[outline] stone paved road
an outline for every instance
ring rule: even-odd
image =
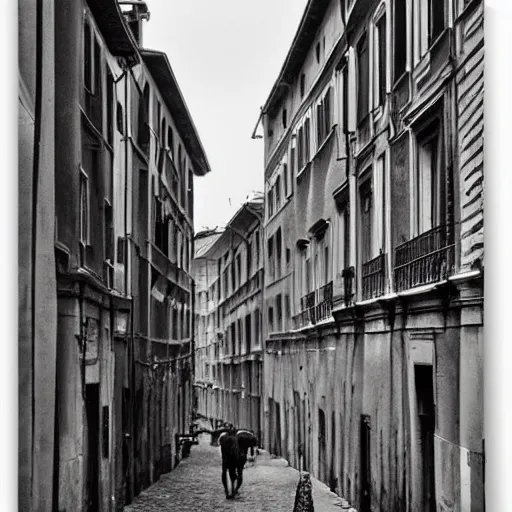
[[[160,481],[139,495],[130,506],[125,507],[124,512],[209,512],[219,511],[242,512],[292,512],[299,475],[298,471],[290,467],[281,459],[273,459],[265,452],[259,455],[255,465],[249,463],[244,472],[244,481],[238,495],[232,500],[226,500],[221,480],[221,460],[219,448],[209,446],[210,436],[200,436],[200,444],[192,447],[190,458],[185,459],[171,472],[161,477]],[[312,478],[315,512],[340,512],[340,499],[323,484]]]

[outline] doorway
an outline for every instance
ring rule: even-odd
[[[86,386],[86,408],[87,430],[87,471],[86,476],[87,508],[87,512],[97,512],[99,509],[99,455],[100,445],[99,440],[100,418],[99,410],[100,406],[99,393],[99,384],[90,384]]]
[[[436,508],[435,489],[434,443],[435,423],[435,410],[433,386],[433,370],[431,365],[415,365],[415,379],[417,406],[417,415],[418,465],[420,472],[420,476],[421,488],[419,489],[420,497],[419,502],[421,506],[420,510],[426,512],[435,512]]]

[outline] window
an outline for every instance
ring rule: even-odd
[[[293,182],[295,175],[296,150],[296,144],[295,140],[292,140],[292,142],[290,152],[289,173],[290,173],[289,190],[289,194],[291,195],[293,191]]]
[[[342,72],[342,88],[343,86],[342,95],[342,103],[343,129],[344,133],[348,133],[349,129],[349,80],[348,65],[344,65]]]
[[[318,42],[316,46],[316,58],[318,64],[320,61],[320,54],[321,46],[319,42]]]
[[[254,339],[255,345],[259,345],[260,341],[260,310],[256,309],[254,313],[254,322],[255,334]]]
[[[161,105],[159,101],[157,101],[157,109],[156,120],[153,125],[154,127],[154,131],[160,141],[162,140],[162,135],[160,131],[159,133],[160,126],[159,128],[159,124],[161,117]]]
[[[298,169],[301,171],[310,160],[310,121],[309,117],[306,117],[303,124],[299,129],[298,134]]]
[[[329,87],[327,91],[320,101],[317,105],[317,143],[318,149],[322,144],[326,138],[329,133],[332,126],[331,117],[331,103],[330,99],[331,95],[331,87]]]
[[[375,40],[375,50],[374,69],[375,73],[374,102],[374,106],[384,105],[386,93],[386,15],[384,14],[376,21]]]
[[[101,54],[101,48],[99,43],[97,39],[93,35],[94,43],[94,89],[93,93],[98,96],[101,96],[102,88],[102,82],[101,78],[102,74],[102,70],[101,65],[102,65]]]
[[[360,187],[359,191],[360,195],[360,218],[361,254],[361,259],[362,263],[366,263],[372,259],[372,193],[371,180],[367,179]]]
[[[280,176],[277,176],[276,182],[275,185],[275,189],[276,207],[276,211],[280,206],[281,201],[280,188],[281,190]]]
[[[287,110],[285,107],[282,112],[282,120],[283,128],[286,128],[287,126]]]
[[[364,119],[368,113],[369,105],[368,106],[369,98],[369,58],[367,36],[365,33],[361,38],[357,46],[358,66],[358,114],[357,118],[359,123],[364,120]]]
[[[139,99],[139,114],[138,139],[137,141],[139,146],[145,151],[147,152],[149,145],[149,127],[148,123],[149,107],[150,93],[149,89],[149,85],[150,84],[146,83],[143,90],[143,95]]]
[[[286,266],[288,272],[290,270],[291,258],[291,250],[288,248],[287,247],[285,254],[286,262]]]
[[[289,295],[285,295],[285,302],[284,323],[284,330],[287,331],[289,327],[289,323],[291,318],[291,306],[290,299]]]
[[[162,118],[160,132],[160,138],[162,149],[165,145],[166,129],[166,122],[165,118]]]
[[[445,27],[445,15],[444,8],[445,0],[423,0],[418,4],[420,20],[420,56],[423,56],[427,52],[429,47],[433,44],[443,31]]]
[[[242,350],[243,341],[244,335],[242,324],[242,320],[238,318],[237,323],[238,338],[237,349],[237,354],[241,354]]]
[[[250,314],[246,316],[245,321],[245,330],[246,350],[249,354],[252,348],[252,331],[251,320],[251,316]]]
[[[267,194],[267,202],[268,216],[269,218],[273,216],[274,210],[273,190],[271,188]]]
[[[445,11],[444,13],[445,5],[445,0],[430,0],[430,41],[430,45],[440,36],[443,31],[445,27]]]
[[[304,143],[305,163],[308,163],[310,160],[310,121],[309,117],[307,117],[304,126]]]
[[[90,216],[90,203],[89,184],[88,177],[82,169],[80,176],[80,241],[84,246],[89,244]]]
[[[171,157],[174,161],[174,148],[173,131],[171,127],[172,126],[168,126],[167,131],[167,150],[171,153]]]
[[[192,219],[194,211],[193,205],[194,207],[193,200],[193,172],[189,169],[188,175],[188,179],[187,200],[187,205],[189,215]]]
[[[92,94],[94,93],[93,68],[92,56],[91,49],[91,31],[89,23],[86,18],[84,25],[83,53],[84,57],[83,79],[85,88]]]
[[[300,171],[303,167],[305,162],[304,161],[304,150],[303,131],[303,127],[300,127],[298,131],[298,170]]]
[[[439,156],[440,156],[439,145],[440,139],[438,126],[435,126],[418,138],[416,189],[416,214],[417,218],[416,229],[416,234],[420,234],[441,225],[441,178]]]
[[[373,188],[374,210],[372,233],[372,257],[375,258],[384,251],[385,245],[385,214],[386,210],[385,205],[385,164],[384,155],[377,160],[374,170],[373,181]]]
[[[114,80],[111,71],[107,66],[107,138],[108,142],[112,145],[113,144],[114,116]]]
[[[342,271],[349,266],[350,242],[350,233],[349,202],[340,204],[338,222],[338,234],[336,238],[338,242],[337,253],[337,273],[340,277]]]
[[[268,250],[269,272],[269,276],[272,280],[274,277],[275,268],[274,261],[274,250],[273,237],[270,237],[267,242],[268,246]]]
[[[283,163],[283,171],[284,191],[284,197],[288,197],[288,165],[285,163]]]
[[[305,75],[306,74],[302,73],[300,79],[300,92],[301,100],[304,96],[305,92]]]
[[[235,263],[234,258],[231,262],[230,268],[231,272],[231,293],[233,293],[235,291],[236,287],[236,274]]]
[[[260,235],[259,231],[256,231],[255,236],[255,241],[256,261],[256,265],[259,266],[260,258]]]
[[[282,331],[283,312],[282,311],[282,296],[283,295],[279,294],[276,297],[276,311],[277,309],[276,316],[277,316],[276,321],[276,330],[278,331]]]
[[[124,114],[122,104],[119,102],[117,102],[116,115],[116,123],[117,131],[121,133],[122,134],[124,134],[124,118],[123,120]]]
[[[326,244],[324,247],[324,264],[323,262],[324,270],[324,281],[323,279],[324,284],[327,284],[330,280],[330,271],[329,273],[330,268],[329,249],[329,248]]]
[[[247,245],[246,259],[247,275],[247,281],[252,275],[252,244],[249,242]]]
[[[237,288],[240,286],[241,282],[242,273],[241,256],[239,253],[236,257],[236,281]]]
[[[395,0],[394,5],[394,75],[395,82],[402,76],[406,69],[407,47],[407,21],[406,0]]]
[[[311,260],[310,258],[306,258],[305,263],[305,284],[306,288],[305,290],[306,294],[313,290],[312,274],[311,269]]]
[[[268,320],[269,330],[270,332],[274,331],[274,322],[273,307],[269,307],[268,310]]]
[[[282,235],[281,228],[278,228],[278,229],[276,233],[276,270],[277,270],[276,275],[277,278],[280,278],[281,274],[281,270],[282,264],[281,265],[282,247]]]
[[[230,327],[231,335],[231,354],[235,354],[236,342],[236,330],[235,332],[236,327],[234,322],[233,322]]]
[[[104,240],[105,256],[105,260],[110,261],[112,264],[114,260],[114,234],[113,213],[113,209],[111,203],[105,198],[104,205]]]

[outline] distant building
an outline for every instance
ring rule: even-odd
[[[196,235],[196,252],[193,264],[196,283],[196,326],[195,381],[198,404],[197,411],[199,415],[211,421],[214,427],[217,423],[228,421],[241,428],[249,428],[261,435],[262,330],[261,319],[263,275],[263,264],[261,243],[263,203],[261,196],[252,196],[236,213],[222,232],[203,232]]]
[[[483,143],[483,1],[349,0],[342,2],[310,0],[283,66],[261,113],[265,149],[264,294],[264,446],[323,480],[360,510],[483,510]]]
[[[149,17],[145,2],[129,2],[124,14],[115,0],[91,0],[69,3],[59,0],[37,7],[20,4],[20,198],[20,249],[20,507],[24,510],[118,511],[181,459],[175,435],[189,432],[193,415],[193,333],[194,283],[190,269],[193,252],[193,178],[210,172],[207,158],[165,53],[142,48],[142,22]]]

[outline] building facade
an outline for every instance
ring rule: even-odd
[[[222,232],[205,232],[196,236],[196,253],[194,259],[194,274],[197,285],[196,291],[197,317],[196,325],[195,382],[198,401],[197,413],[212,422],[212,426],[228,421],[240,428],[249,428],[261,436],[262,426],[261,422],[262,336],[261,316],[262,312],[263,263],[261,243],[262,231],[263,198],[257,197],[242,206]]]
[[[20,237],[20,313],[20,475],[20,503],[23,509],[95,511],[120,510],[163,473],[171,470],[180,458],[176,435],[190,431],[192,416],[194,283],[190,272],[193,249],[193,179],[210,171],[202,145],[165,53],[142,48],[142,22],[150,17],[145,2],[124,2],[91,0],[69,3],[59,0],[41,3],[41,12],[20,4],[20,153],[21,226]]]
[[[265,151],[265,281],[263,314],[264,334],[264,446],[321,479],[361,511],[378,510],[482,510],[484,497],[483,364],[483,5],[481,1],[358,0],[336,1],[309,1],[286,60],[261,113]]]
[[[18,319],[19,400],[18,405],[18,475],[19,481],[18,502],[20,510],[52,511],[52,480],[46,476],[53,473],[55,419],[57,302],[55,293],[56,281],[53,243],[54,237],[55,183],[55,36],[53,28],[54,0],[46,0],[37,3],[21,0],[18,4],[18,77],[19,81],[18,126],[19,197],[18,288],[19,292]]]

